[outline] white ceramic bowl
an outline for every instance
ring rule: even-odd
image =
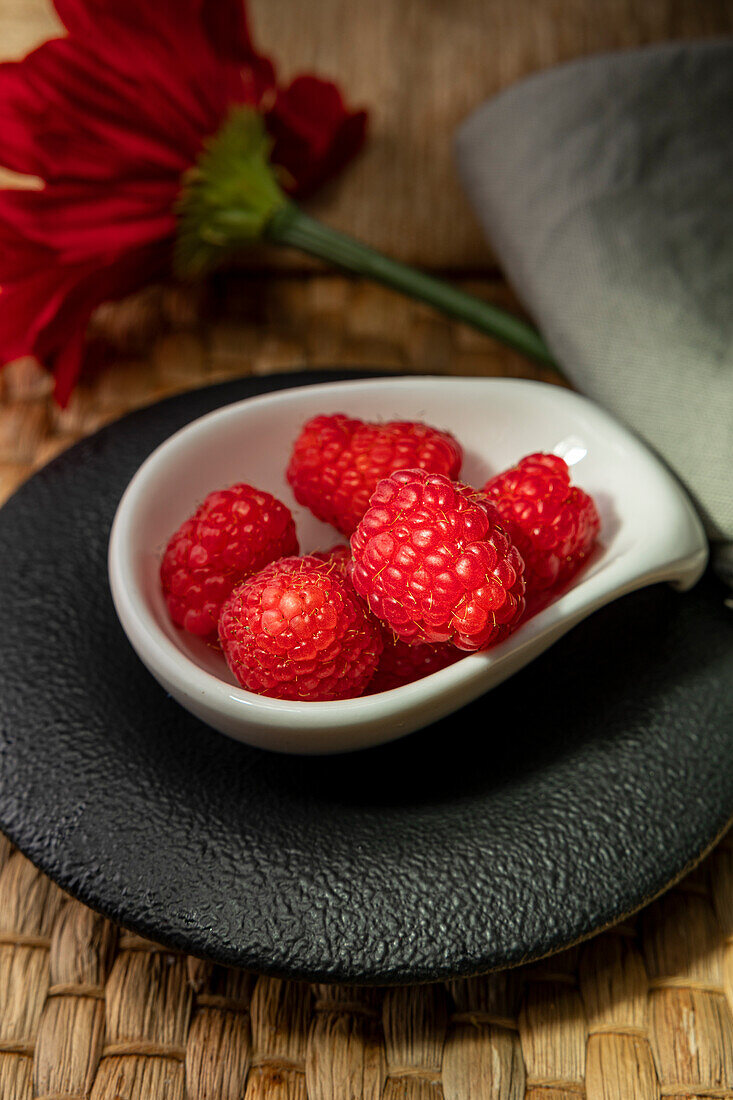
[[[109,556],[110,583],[117,612],[129,640],[151,673],[186,709],[225,734],[257,746],[289,753],[331,753],[358,749],[398,738],[454,711],[516,672],[587,615],[617,597],[655,581],[669,580],[682,590],[697,582],[707,560],[707,543],[698,517],[677,481],[640,441],[594,403],[563,388],[522,380],[407,377],[394,379],[343,382],[286,390],[226,406],[193,422],[156,449],[137,471],[121,500],[112,529]],[[158,579],[160,557],[170,535],[210,491],[243,480],[274,494],[292,508],[303,553],[333,545],[340,536],[296,504],[285,478],[286,459],[304,421],[315,414],[341,411],[366,420],[418,419],[452,432],[465,448],[461,479],[477,486],[530,451],[555,451],[572,466],[574,481],[594,496],[602,519],[601,547],[571,589],[493,650],[471,656],[416,683],[366,698],[324,703],[278,701],[240,689],[220,654],[174,627],[167,616]]]

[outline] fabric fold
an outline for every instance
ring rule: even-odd
[[[574,385],[615,413],[649,442],[687,485],[714,540],[733,541],[733,40],[670,44],[586,58],[531,76],[480,107],[462,126],[457,137],[458,166],[465,188],[507,273]]]

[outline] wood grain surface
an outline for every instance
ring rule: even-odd
[[[360,159],[310,205],[316,214],[407,261],[442,268],[487,269],[492,256],[458,184],[451,149],[455,127],[484,99],[527,74],[582,55],[672,39],[733,34],[733,0],[368,0],[249,0],[252,28],[257,45],[276,59],[283,78],[309,68],[339,81],[353,104],[368,107],[372,119],[368,144]],[[0,57],[17,57],[61,28],[48,0],[0,0]]]

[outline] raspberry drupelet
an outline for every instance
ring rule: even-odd
[[[271,572],[279,572],[296,573],[301,572],[306,568],[312,568],[320,570],[326,573],[332,573],[341,579],[348,579],[351,559],[350,549],[346,545],[340,544],[326,551],[315,551],[306,555],[294,555],[281,558],[271,563],[259,571],[260,575]]]
[[[394,637],[389,629],[383,631],[384,649],[376,672],[367,689],[367,694],[375,694],[412,683],[452,664],[467,655],[454,646],[446,644],[440,645],[419,644],[411,645]]]
[[[276,698],[303,701],[329,701],[361,696],[375,672],[383,645],[380,629],[358,599],[350,584],[322,561],[316,567],[305,557],[299,569],[291,562],[283,569],[269,567],[236,588],[222,608],[219,623],[219,638],[227,663],[241,685],[249,691]]]
[[[162,558],[160,573],[164,596],[171,618],[176,625],[198,636],[215,642],[220,608],[235,586],[270,562],[285,555],[298,554],[298,544],[294,523],[289,509],[271,494],[242,483],[209,494],[193,515],[183,523],[170,540]]]
[[[316,416],[306,423],[294,445],[287,473],[288,480],[299,503],[307,507],[318,519],[331,524],[347,536],[353,532],[368,506],[370,497],[378,482],[400,468],[418,468],[457,478],[462,462],[462,448],[450,434],[417,422],[369,423],[340,414]]]
[[[556,455],[537,453],[525,457],[515,466],[488,480],[482,490],[498,510],[525,562],[525,576],[528,598],[538,595],[569,580],[593,549],[599,532],[600,521],[593,499],[579,488],[571,485],[570,471],[565,461]]]
[[[366,600],[371,611],[405,642],[436,644],[447,642],[465,651],[483,650],[509,635],[524,610],[523,560],[502,526],[498,513],[481,493],[444,475],[404,469],[381,481],[374,492],[370,506],[351,539],[353,560],[352,581],[357,592]]]
[[[379,624],[384,647],[375,673],[367,688],[367,694],[374,694],[413,682],[453,663],[466,654],[449,645],[410,645],[395,638],[391,630],[370,615],[371,620]],[[309,555],[283,559],[266,568],[274,570],[280,568],[292,572],[298,571],[306,565],[332,572],[345,579],[346,584],[351,586],[351,552],[348,546],[340,544],[327,551],[316,551]]]
[[[350,547],[346,544],[338,544],[325,551],[314,551],[311,556],[315,559],[325,563],[333,569],[337,571],[342,577],[349,577],[350,573],[351,559],[351,552]]]

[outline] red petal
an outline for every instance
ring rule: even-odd
[[[217,54],[245,64],[256,56],[248,30],[244,0],[155,0],[154,4],[147,0],[53,0],[56,11],[69,34],[91,38],[99,37],[101,28],[106,20],[118,20],[127,22],[139,28],[155,27],[156,36],[176,42],[192,28],[197,35],[203,30]]]
[[[147,0],[96,0],[53,0],[57,14],[70,35],[92,38],[99,36],[107,19],[126,19],[135,24],[146,26],[156,25],[159,32],[165,37],[175,37],[179,28],[198,16],[203,0],[156,0],[154,5]]]
[[[61,304],[63,296],[58,284],[58,276],[51,268],[29,277],[23,278],[11,287],[3,286],[0,292],[0,346],[2,350],[2,364],[25,355],[34,355],[36,341],[43,322],[43,313],[51,303],[51,309]]]
[[[51,181],[56,178],[110,179],[140,174],[175,172],[179,174],[192,162],[203,137],[183,108],[169,102],[154,83],[143,86],[111,65],[103,65],[76,42],[63,38],[43,45],[20,63],[0,65],[0,161],[17,171],[31,172]]]
[[[212,46],[217,54],[245,64],[260,59],[254,50],[248,28],[244,0],[201,0],[200,4],[202,24]]]
[[[169,249],[158,246],[124,253],[106,262],[94,262],[64,267],[50,262],[51,253],[30,244],[27,249],[36,261],[36,271],[3,284],[0,294],[0,364],[25,355],[33,355],[55,373],[60,371],[57,398],[67,400],[81,364],[83,338],[90,315],[101,302],[126,296],[147,283],[162,278],[169,266]]]
[[[300,195],[308,193],[339,170],[360,150],[365,138],[367,117],[364,111],[350,112],[345,106],[340,92],[334,84],[308,74],[295,79],[287,89],[279,91],[275,105],[266,116],[267,125],[274,139],[273,160],[285,168],[294,181],[291,190]]]
[[[271,64],[253,51],[245,23],[242,0],[76,0],[56,0],[57,11],[68,26],[80,28],[71,32],[94,46],[94,52],[129,71],[140,71],[147,81],[165,80],[174,97],[184,95],[193,118],[197,117],[199,108],[215,113],[220,122],[228,102],[258,102],[263,91],[273,83]],[[225,38],[228,46],[221,50]]]
[[[70,333],[65,343],[62,347],[53,364],[53,372],[55,381],[54,390],[54,396],[57,402],[61,407],[65,407],[77,381],[82,367],[86,329],[91,315],[91,310],[85,315],[76,315],[75,320],[75,330]]]
[[[61,184],[50,186],[42,191],[0,191],[0,221],[12,225],[16,232],[37,245],[51,247],[56,251],[59,264],[74,264],[96,259],[104,259],[105,255],[166,240],[175,233],[175,215],[173,210],[178,184],[166,180],[127,185],[118,189],[86,193],[75,184]]]
[[[52,250],[32,245],[11,225],[0,221],[0,290],[5,283],[48,268],[53,261],[53,254]]]
[[[0,191],[0,361],[33,353],[56,372],[58,399],[66,400],[80,370],[85,329],[91,312],[100,302],[123,296],[166,271],[175,227],[174,205],[183,171],[196,159],[205,137],[217,130],[234,104],[260,105],[275,86],[272,64],[252,49],[242,0],[54,0],[69,35],[42,45],[22,62],[0,64],[0,162],[17,171],[41,176],[47,184],[42,191]],[[275,159],[290,172],[301,194],[343,166],[363,142],[366,115],[347,110],[336,86],[305,75],[280,92],[266,120],[275,138]]]

